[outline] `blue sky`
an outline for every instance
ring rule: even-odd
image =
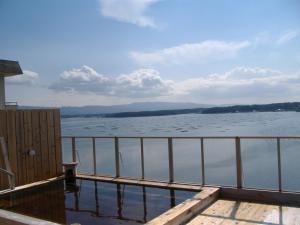
[[[7,79],[7,100],[16,101],[24,105],[47,105],[51,106],[74,105],[91,105],[95,104],[108,105],[127,103],[139,101],[155,101],[192,102],[213,104],[258,103],[300,100],[300,0],[254,0],[250,1],[226,0],[110,0],[55,0],[47,1],[29,0],[25,1],[15,0],[0,0],[0,58],[19,60],[25,75]]]

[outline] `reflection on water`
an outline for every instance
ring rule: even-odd
[[[63,224],[67,224],[78,223],[82,225],[87,224],[143,224],[185,200],[195,195],[195,192],[182,191],[170,189],[160,189],[141,186],[107,183],[96,181],[77,179],[75,184],[68,184],[67,186],[63,180],[55,182],[49,184],[38,188],[15,192],[15,193],[0,198],[0,207],[11,211]]]
[[[268,112],[266,113],[245,113],[205,115],[199,114],[153,117],[123,118],[74,118],[62,119],[62,135],[105,136],[249,136],[300,136],[300,112]],[[276,140],[241,140],[244,184],[249,187],[271,188],[277,189]],[[205,154],[206,182],[213,184],[235,185],[235,141],[221,140],[217,141],[205,140]],[[185,182],[201,182],[200,140],[174,140],[174,166],[175,180]],[[168,176],[168,148],[166,140],[144,140],[145,172],[146,178],[167,180]],[[296,172],[300,169],[299,159],[300,155],[300,141],[282,140],[282,168],[283,186],[285,190],[300,190],[300,173]],[[139,140],[121,139],[120,143],[121,163],[121,176],[141,177]],[[115,175],[114,145],[113,139],[96,139],[97,173],[103,175]],[[79,170],[83,172],[92,173],[92,152],[91,141],[78,140],[77,145],[80,161]],[[71,140],[63,140],[64,161],[71,161]]]

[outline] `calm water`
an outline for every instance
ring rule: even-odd
[[[294,136],[300,136],[300,112],[271,112],[269,113],[245,113],[206,115],[199,114],[153,117],[125,118],[76,118],[62,119],[62,135],[105,136],[235,136],[251,135],[256,136]],[[244,185],[248,187],[256,187],[277,189],[277,165],[276,140],[241,140]],[[212,184],[235,185],[235,145],[234,140],[205,140],[205,154],[206,182]],[[200,140],[174,140],[174,164],[176,181],[189,182],[201,182]],[[300,190],[300,139],[298,140],[281,140],[282,160],[282,174],[283,188],[287,190]],[[167,140],[159,140],[144,140],[145,162],[145,168],[146,178],[168,180],[168,167]],[[140,177],[140,145],[139,140],[120,139],[121,163],[121,175],[126,176]],[[96,143],[97,165],[97,174],[114,175],[114,144],[112,139],[97,139]],[[79,171],[92,173],[92,141],[81,139],[76,142],[80,162]],[[71,140],[65,140],[63,144],[64,148],[64,161],[71,161]]]
[[[19,191],[5,197],[0,197],[0,207],[11,211],[62,224],[69,224],[78,223],[83,225],[92,224],[122,224],[126,225],[143,224],[152,219],[185,200],[195,195],[195,192],[183,191],[168,189],[162,189],[131,185],[117,184],[78,179],[75,184],[66,186],[63,180],[52,183],[36,188]]]

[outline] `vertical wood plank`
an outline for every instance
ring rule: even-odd
[[[8,152],[9,162],[12,172],[12,173],[16,174],[18,170],[17,161],[17,155],[16,136],[16,112],[13,110],[9,110],[7,113],[7,132],[8,136],[7,143]]]
[[[56,175],[58,176],[62,174],[63,173],[62,162],[62,151],[61,134],[61,124],[60,113],[59,109],[55,110],[54,111],[54,123],[55,141],[55,149],[56,155],[55,153],[56,159]]]
[[[43,179],[49,178],[50,176],[50,163],[48,159],[48,137],[47,120],[47,116],[46,111],[42,110],[40,113],[40,131],[41,149],[42,163]]]
[[[35,150],[35,155],[30,157],[34,158],[33,159],[34,163],[34,181],[37,181],[42,179],[42,167],[41,162],[42,158],[41,153],[41,143],[40,138],[41,140],[40,133],[40,126],[39,111],[37,110],[33,110],[32,113],[32,129],[33,147],[34,152]]]
[[[53,112],[52,110],[48,110],[47,113],[47,120],[48,138],[48,158],[50,162],[50,176],[53,177],[56,175],[56,163],[55,161],[56,157],[54,135],[54,125],[53,116]]]
[[[25,140],[24,133],[25,135],[24,126],[24,114],[23,110],[18,110],[17,113],[16,123],[17,123],[17,143],[18,167],[18,174],[16,174],[17,179],[18,181],[18,185],[21,185],[26,184],[27,176],[26,160],[25,147]]]
[[[4,137],[6,141],[7,137],[7,133],[6,118],[6,111],[2,110],[0,110],[0,136]],[[8,182],[7,176],[1,173],[0,176],[0,189],[2,190],[7,188]],[[3,168],[4,168],[4,159],[1,153],[0,158],[0,167]],[[1,145],[0,147],[1,148]],[[0,149],[1,150],[3,149]]]
[[[34,182],[34,163],[33,156],[28,155],[28,151],[32,149],[32,115],[31,110],[25,110],[24,113],[24,118],[25,142],[25,146],[24,153],[26,157],[26,162],[27,178],[26,183],[29,183]]]

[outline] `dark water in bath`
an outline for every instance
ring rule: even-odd
[[[62,224],[67,224],[78,223],[82,225],[99,224],[103,224],[107,225],[114,224],[122,224],[126,225],[143,224],[152,219],[185,200],[195,195],[195,192],[184,191],[169,189],[163,189],[140,186],[109,183],[94,181],[77,179],[75,185],[66,186],[64,180],[55,182],[36,188],[16,192],[5,197],[0,197],[0,208],[30,216]]]
[[[300,112],[274,112],[260,113],[211,114],[193,114],[170,116],[129,118],[74,118],[62,119],[62,135],[105,136],[249,136],[300,136]],[[241,140],[244,186],[251,187],[278,189],[278,181],[276,140]],[[205,167],[206,183],[213,184],[235,185],[235,140],[208,140],[204,140],[205,158]],[[200,140],[174,140],[173,146],[174,152],[174,166],[175,180],[183,182],[201,182]],[[300,139],[283,139],[281,143],[282,185],[285,190],[300,190]],[[164,180],[168,180],[168,145],[167,140],[159,139],[152,140],[144,139],[145,161],[145,178]],[[138,139],[120,139],[121,163],[121,176],[141,177],[140,157],[140,143]],[[113,139],[96,139],[97,174],[115,175],[114,144]],[[92,152],[92,140],[78,139],[76,143],[80,162],[79,170],[88,173],[93,173]],[[71,161],[71,140],[64,140],[64,161]]]

